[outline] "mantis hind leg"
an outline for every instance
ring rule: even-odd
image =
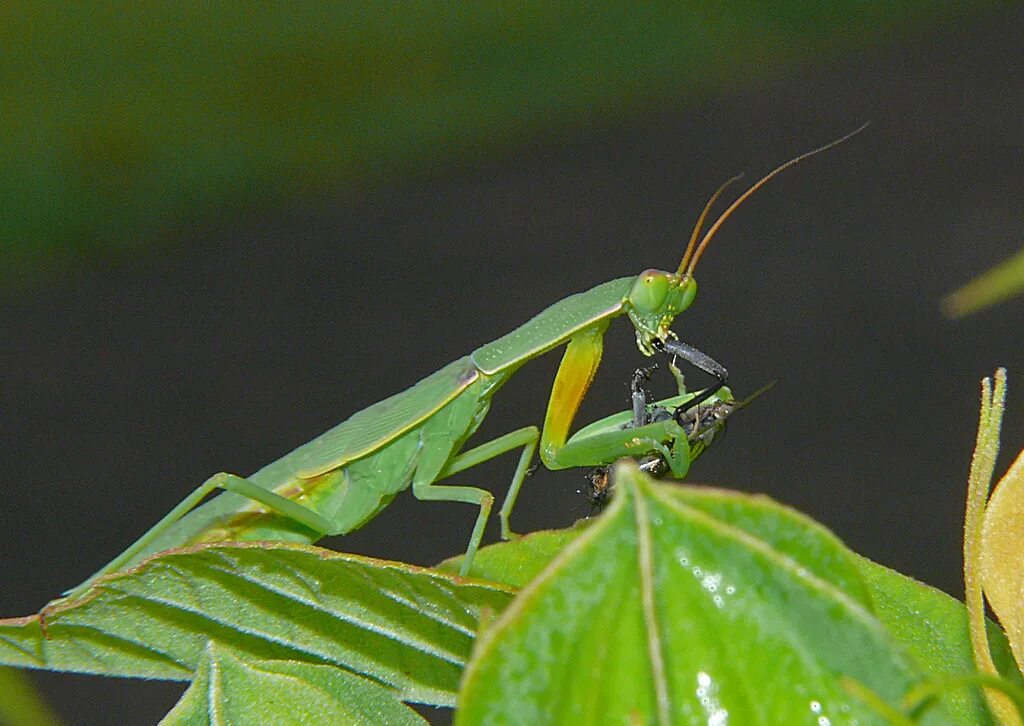
[[[333,526],[330,521],[312,510],[273,492],[259,486],[247,479],[232,474],[221,472],[208,479],[117,557],[80,585],[64,593],[68,597],[76,597],[87,589],[96,579],[105,574],[116,571],[129,564],[161,534],[195,508],[215,489],[230,491],[260,503],[272,511],[294,520],[323,536],[332,533]]]

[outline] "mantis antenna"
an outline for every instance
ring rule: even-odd
[[[717,200],[727,187],[742,177],[744,173],[739,173],[725,182],[715,191],[706,204],[696,223],[691,235],[689,242],[676,274],[680,274],[684,271],[695,248],[703,225],[711,209]]]
[[[711,226],[691,255],[689,246],[677,274],[692,275],[700,258],[710,241],[722,225],[737,208],[756,191],[779,173],[803,160],[841,144],[860,132],[871,123],[867,122],[858,128],[842,137],[817,148],[802,154],[784,163],[770,172],[753,185],[731,204]],[[729,181],[713,196],[709,206],[719,194],[732,180]],[[704,218],[703,213],[698,224],[698,229]],[[695,228],[695,237],[698,232]]]

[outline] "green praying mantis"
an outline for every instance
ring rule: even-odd
[[[698,291],[693,272],[719,228],[742,203],[777,174],[804,159],[838,145],[859,130],[781,164],[742,193],[701,236],[702,228],[712,207],[734,177],[714,192],[698,219],[676,272],[649,269],[638,275],[616,279],[556,302],[520,327],[454,361],[405,390],[356,413],[333,428],[247,477],[222,472],[211,477],[122,553],[85,582],[65,594],[74,598],[86,590],[98,576],[131,566],[157,551],[201,543],[246,540],[316,541],[324,536],[349,533],[367,523],[400,491],[410,487],[418,500],[468,503],[479,507],[460,572],[468,574],[494,503],[493,494],[480,488],[439,484],[444,479],[506,453],[522,450],[499,516],[502,538],[512,538],[509,518],[538,446],[542,463],[551,470],[608,464],[621,457],[656,453],[665,459],[673,475],[682,477],[701,448],[692,449],[679,415],[668,416],[638,428],[602,427],[600,422],[568,437],[573,420],[600,364],[604,334],[612,320],[625,314],[634,326],[637,346],[646,357],[658,352],[681,358],[716,377],[716,384],[678,404],[689,409],[714,398],[727,380],[727,370],[705,354],[679,341],[669,325],[692,304]],[[493,396],[523,364],[562,345],[566,348],[552,387],[542,429],[528,425],[468,450],[462,448],[487,415]],[[199,504],[215,489],[227,490],[207,503]]]

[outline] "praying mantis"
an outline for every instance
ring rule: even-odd
[[[864,127],[778,166],[742,193],[700,236],[714,203],[737,176],[718,188],[700,214],[676,272],[649,269],[637,275],[615,279],[558,301],[515,330],[455,360],[407,389],[356,413],[333,428],[245,478],[224,472],[213,475],[109,564],[65,595],[74,598],[85,591],[101,575],[128,567],[157,551],[200,543],[246,540],[316,541],[326,535],[347,534],[368,522],[399,492],[410,487],[420,501],[452,501],[479,507],[460,574],[468,574],[495,500],[491,493],[476,487],[439,484],[444,479],[508,452],[522,451],[499,515],[502,538],[512,538],[509,518],[538,446],[541,461],[548,469],[604,465],[622,457],[655,452],[666,457],[673,474],[684,475],[691,459],[686,432],[675,414],[641,429],[590,430],[568,437],[572,423],[600,365],[604,334],[612,320],[625,314],[634,327],[637,346],[645,357],[661,353],[681,358],[715,377],[717,383],[685,401],[687,410],[715,396],[727,380],[727,370],[710,357],[679,340],[669,325],[692,304],[698,291],[694,275],[699,260],[722,225],[743,202],[776,175],[800,161],[838,145]],[[542,430],[531,424],[463,452],[463,446],[487,415],[494,394],[526,363],[562,345],[566,348],[551,390]],[[226,490],[219,496],[200,504],[215,489]]]

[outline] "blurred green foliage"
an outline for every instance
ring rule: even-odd
[[[28,672],[0,666],[0,726],[58,726],[62,723],[56,714],[35,687]]]
[[[967,10],[957,4],[888,0],[766,3],[744,0],[722,3],[606,3],[597,9],[583,3],[391,2],[276,4],[201,4],[142,1],[83,4],[9,0],[0,7],[0,279],[23,280],[40,269],[118,253],[170,233],[176,224],[228,207],[278,203],[373,184],[383,176],[406,174],[431,160],[506,145],[539,129],[553,130],[613,116],[661,99],[686,99],[774,72],[789,62],[888,37],[895,28],[911,29]]]
[[[950,317],[961,317],[975,313],[998,303],[1018,296],[1024,293],[1024,249],[988,270],[947,296],[942,303],[944,312]]]

